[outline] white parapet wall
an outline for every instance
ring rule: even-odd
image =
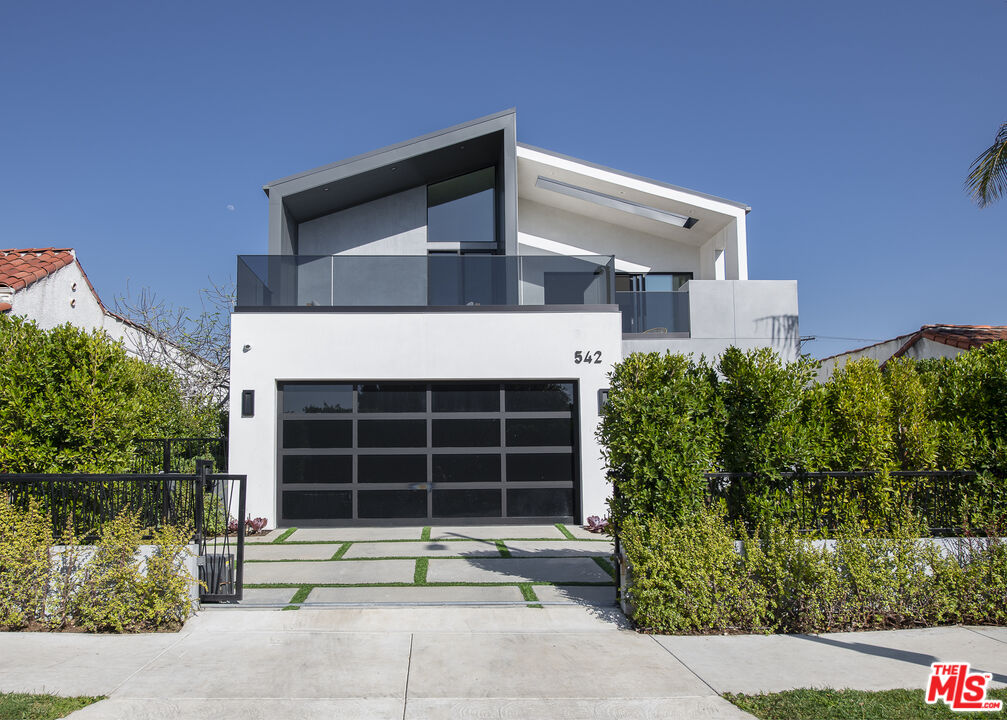
[[[607,373],[621,357],[621,314],[610,310],[555,311],[483,310],[448,312],[239,312],[232,315],[231,388],[229,469],[234,473],[247,475],[247,513],[268,518],[270,527],[276,526],[277,428],[277,382],[307,380],[329,381],[544,380],[577,381],[579,389],[580,508],[582,516],[605,515],[608,487],[595,433],[599,417],[598,392],[608,386]],[[241,399],[244,390],[254,390],[254,417],[241,417]],[[600,362],[576,362],[576,352],[593,352]]]
[[[629,336],[623,342],[624,356],[634,352],[654,352],[691,353],[712,360],[732,345],[745,349],[771,347],[786,361],[796,360],[800,349],[797,280],[691,280],[684,287],[689,293],[690,332],[688,337],[677,337],[657,334],[651,337],[643,335]]]

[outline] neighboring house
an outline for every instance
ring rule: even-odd
[[[868,346],[824,358],[818,372],[819,382],[827,381],[836,369],[842,367],[851,360],[869,358],[884,366],[886,362],[895,357],[905,357],[915,359],[952,358],[968,350],[999,340],[1007,340],[1007,326],[957,325],[934,324],[922,326],[919,330]]]
[[[787,359],[797,358],[799,338],[796,281],[748,281],[745,205],[516,143],[514,111],[508,111],[276,181],[263,187],[269,199],[269,255],[239,256],[232,329],[230,471],[248,475],[248,511],[279,525],[327,525],[376,523],[580,521],[606,512],[608,486],[595,432],[611,366],[632,351],[692,352],[712,358],[729,345],[774,347]]]
[[[34,321],[45,330],[66,323],[85,330],[103,329],[112,339],[121,340],[129,353],[135,355],[142,337],[147,332],[140,326],[106,308],[88,279],[72,248],[0,249],[0,313],[22,316]]]

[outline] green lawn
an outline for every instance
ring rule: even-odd
[[[856,691],[852,690],[817,690],[801,689],[786,692],[756,695],[728,694],[724,697],[746,711],[763,720],[926,720],[934,718],[985,718],[993,720],[1007,716],[1005,712],[964,713],[951,711],[946,704],[926,705],[923,690]],[[992,690],[987,695],[988,699],[1002,699],[1007,704],[1007,690]]]
[[[0,720],[52,720],[63,717],[86,706],[103,699],[103,697],[59,697],[51,695],[43,695],[12,693],[0,693]]]

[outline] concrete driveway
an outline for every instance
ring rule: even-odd
[[[654,639],[627,630],[614,611],[602,612],[582,607],[504,608],[427,607],[419,608],[330,608],[271,613],[240,609],[203,611],[177,635],[95,636],[72,634],[0,634],[0,690],[49,691],[61,694],[106,694],[111,698],[71,715],[81,719],[293,719],[514,718],[738,718],[749,717],[721,698]]]
[[[516,525],[280,529],[253,539],[246,545],[244,570],[245,594],[241,606],[262,608],[356,606],[487,605],[516,606],[569,605],[614,606],[616,598],[611,558],[613,547],[610,539],[575,526],[561,525]]]

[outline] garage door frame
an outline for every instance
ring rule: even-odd
[[[332,527],[362,525],[424,525],[436,522],[443,524],[516,524],[570,522],[580,516],[581,490],[579,384],[576,379],[521,379],[507,380],[483,379],[435,380],[341,380],[333,379],[277,381],[276,464],[276,507],[280,524],[307,527]],[[352,409],[347,412],[305,415],[284,413],[283,389],[291,385],[347,385],[352,387]],[[352,440],[348,448],[285,448],[284,443],[284,421],[297,419],[352,421]],[[284,483],[284,455],[306,456],[350,456],[352,465],[350,482],[332,483]],[[360,516],[360,492],[411,490],[426,491],[426,512],[424,517],[380,518]],[[499,426],[499,445],[484,447],[436,447],[433,443],[434,422],[439,420],[496,420]],[[434,455],[484,455],[500,457],[500,479],[495,481],[446,482],[433,480]],[[422,489],[416,482],[359,482],[360,458],[368,456],[426,456],[426,471]],[[371,385],[396,386],[423,386],[425,393],[424,411],[412,412],[361,412],[358,406],[358,388]],[[360,421],[425,421],[426,442],[423,447],[389,447],[369,448],[360,446]],[[284,499],[284,492],[351,492],[352,516],[337,518],[287,517]],[[506,401],[507,386],[562,384],[572,386],[572,408],[560,411],[508,411]],[[447,490],[500,490],[500,514],[488,516],[434,516],[435,493]],[[507,517],[509,490],[570,489],[572,515]],[[434,412],[433,387],[498,385],[500,401],[497,411]],[[570,420],[570,446],[507,446],[508,421],[563,419]],[[536,454],[571,455],[571,480],[508,481],[508,456]]]

